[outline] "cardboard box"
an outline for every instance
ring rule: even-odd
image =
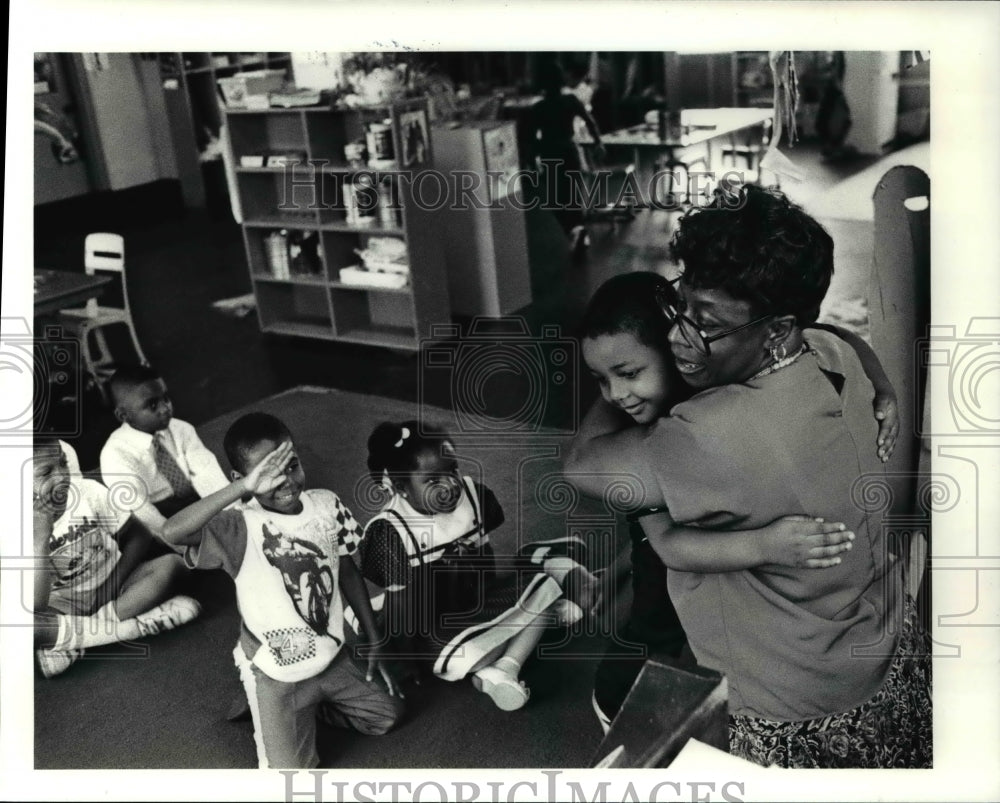
[[[233,108],[244,108],[248,106],[247,98],[258,96],[267,97],[268,93],[280,91],[283,87],[285,78],[285,71],[280,69],[261,70],[238,73],[232,76],[218,79],[218,84],[222,92],[226,105]]]

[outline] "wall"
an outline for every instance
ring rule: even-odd
[[[298,87],[317,90],[322,89],[335,88],[344,84],[343,67],[343,61],[351,54],[332,52],[292,52],[291,57],[293,73]]]
[[[924,61],[912,66],[902,66],[899,84],[899,98],[897,128],[897,133],[900,138],[919,138],[929,136],[930,130],[930,61]]]
[[[895,140],[898,97],[899,92],[897,78],[899,66],[899,51],[880,52],[860,51],[846,51],[843,90],[851,114],[852,126],[845,144],[863,154],[881,155],[887,146]]]

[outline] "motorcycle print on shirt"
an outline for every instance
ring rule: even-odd
[[[263,552],[269,563],[280,571],[287,592],[301,618],[318,634],[326,634],[328,625],[334,584],[334,578],[329,559],[322,549],[308,540],[291,538],[263,524]]]

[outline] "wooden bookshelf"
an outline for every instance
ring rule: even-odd
[[[433,165],[430,122],[426,123],[424,161],[404,166],[404,123],[420,112],[428,122],[426,101],[418,99],[359,109],[313,107],[263,110],[225,109],[226,128],[234,157],[236,185],[243,216],[243,236],[261,330],[270,333],[362,344],[410,351],[419,349],[421,339],[430,336],[432,325],[450,322],[447,278],[438,223],[440,216],[416,203],[412,195],[413,178]],[[401,176],[394,177],[396,223],[388,226],[376,209],[374,221],[364,226],[350,220],[344,187],[363,172],[373,174],[372,168],[347,165],[343,146],[363,138],[368,123],[390,121],[392,147]],[[400,288],[360,286],[341,282],[340,269],[361,264],[357,251],[366,249],[373,238],[394,238],[405,243],[410,270],[409,284]],[[274,273],[268,250],[268,238],[278,231],[302,238],[312,237],[319,243],[310,273]],[[306,162],[293,167],[241,167],[242,156],[265,156],[276,151],[302,153]]]

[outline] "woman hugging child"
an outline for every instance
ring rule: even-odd
[[[445,434],[414,421],[380,424],[370,435],[368,465],[373,479],[391,495],[386,505],[366,526],[361,545],[363,575],[386,590],[385,629],[399,658],[432,662],[434,675],[453,682],[471,675],[474,686],[487,694],[501,710],[517,710],[525,704],[530,693],[518,674],[549,625],[577,622],[596,602],[598,582],[583,566],[585,546],[579,539],[561,539],[525,545],[518,554],[513,578],[498,578],[489,534],[504,522],[503,509],[490,489],[460,472],[453,444]]]
[[[602,396],[586,417],[568,456],[567,470],[571,480],[578,465],[578,451],[596,437],[595,442],[610,439],[617,430],[651,424],[697,392],[685,383],[672,357],[668,338],[670,327],[663,305],[681,306],[675,282],[651,272],[634,272],[613,277],[599,287],[589,302],[578,330],[585,367],[598,383]],[[610,642],[596,673],[592,705],[604,730],[608,729],[648,657],[653,653],[662,660],[681,659],[687,638],[667,591],[667,568],[647,540],[637,513],[629,517],[632,602],[628,621]],[[786,516],[759,530],[728,531],[727,551],[734,557],[743,547],[757,543],[769,544],[774,564],[822,570],[839,564],[853,537],[840,523],[803,516]],[[856,335],[818,322],[810,329],[825,329],[841,338],[855,350],[876,391],[873,413],[879,424],[877,455],[884,462],[891,456],[898,431],[896,396],[873,350]],[[691,530],[695,549],[703,549],[705,531]]]

